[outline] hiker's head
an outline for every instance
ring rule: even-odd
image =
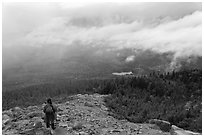
[[[51,98],[48,98],[47,101],[48,104],[52,104]]]

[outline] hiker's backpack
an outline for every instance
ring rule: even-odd
[[[55,111],[52,105],[47,105],[45,112],[45,113],[54,114],[55,112]]]

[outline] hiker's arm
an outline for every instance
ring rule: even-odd
[[[47,105],[45,106],[44,107],[43,112],[45,113]]]

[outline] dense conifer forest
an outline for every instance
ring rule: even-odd
[[[37,85],[34,85],[9,91],[3,91],[2,95],[3,109],[4,110],[17,106],[22,107],[26,107],[32,105],[38,105],[44,102],[48,96],[56,100],[60,98],[61,101],[65,100],[69,95],[90,93],[110,94],[105,101],[110,110],[114,116],[119,119],[127,119],[132,122],[141,123],[148,122],[149,119],[155,118],[169,121],[169,122],[182,128],[198,132],[202,132],[202,71],[197,69],[191,70],[183,70],[176,72],[161,73],[157,72],[153,72],[148,75],[138,76],[120,76],[107,79],[102,79],[66,80],[60,80],[54,83],[49,83]]]
[[[106,98],[106,102],[112,112],[114,116],[120,119],[127,119],[130,121],[140,123],[146,122],[150,119],[156,118],[169,121],[170,123],[186,129],[198,132],[202,132],[202,74],[201,70],[183,70],[183,71],[164,74],[152,73],[148,76],[134,77],[123,78],[110,81],[105,83],[103,87],[101,88],[100,93],[105,94],[110,94],[112,95]]]

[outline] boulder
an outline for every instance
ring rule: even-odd
[[[19,134],[24,135],[35,135],[36,133],[34,129],[26,129],[28,130],[24,130],[19,133]]]
[[[23,111],[20,107],[16,107],[12,109],[12,113],[13,117],[17,118],[20,117],[21,117],[21,116],[23,112]]]
[[[111,133],[115,133],[124,131],[121,129],[114,129],[109,132]]]
[[[12,129],[13,125],[9,124],[6,125],[2,124],[2,132],[5,132]]]
[[[19,107],[15,107],[14,109],[13,107],[13,111],[18,111],[18,112],[23,110]]]
[[[38,110],[38,107],[36,106],[30,106],[26,108],[28,109],[26,110],[33,111]]]
[[[73,130],[79,130],[83,128],[83,124],[79,122],[80,123],[75,123],[73,127],[72,126]]]
[[[58,127],[54,130],[53,135],[66,135],[67,134],[67,130],[63,128]]]
[[[42,128],[43,126],[41,121],[36,121],[34,125],[35,128]]]
[[[68,127],[68,124],[66,123],[60,122],[59,125],[59,127]]]
[[[94,105],[88,102],[85,102],[84,106],[93,107],[94,107]]]
[[[36,112],[31,112],[27,114],[26,118],[40,117],[42,117],[43,113],[40,111]]]
[[[58,107],[57,110],[57,112],[62,112],[64,110],[62,108]]]
[[[6,132],[2,132],[3,135],[13,135],[18,134],[18,131],[15,129],[11,129],[13,130],[10,130]]]
[[[159,126],[162,131],[169,132],[171,130],[171,126],[170,122],[162,120],[154,119],[149,120],[149,123],[152,124],[157,124],[155,125]]]
[[[17,129],[23,129],[23,130],[28,128],[33,127],[30,122],[30,120],[21,120],[17,122],[15,122],[17,125]]]
[[[83,131],[79,132],[79,135],[89,135],[89,134]]]
[[[90,129],[95,125],[89,124],[84,124],[84,127],[86,127],[86,129]]]
[[[41,110],[43,110],[46,105],[46,103],[43,103],[41,107]]]
[[[108,108],[106,106],[102,105],[100,106],[103,111],[108,111]]]
[[[9,123],[10,121],[11,123],[11,119],[8,115],[4,114],[2,117],[2,123],[5,125]]]
[[[194,132],[186,130],[185,130],[174,125],[172,125],[170,132],[172,135],[202,135],[199,133]]]
[[[12,109],[8,109],[10,110],[3,111],[2,114],[3,116],[5,114],[11,117],[13,117]]]
[[[51,130],[47,128],[43,127],[41,128],[31,128],[23,130],[18,134],[27,135],[51,135]]]
[[[41,121],[39,122],[43,122],[45,121],[40,118],[42,117],[34,117],[30,120],[34,122]]]
[[[84,96],[81,94],[77,94],[76,97],[82,98]]]

